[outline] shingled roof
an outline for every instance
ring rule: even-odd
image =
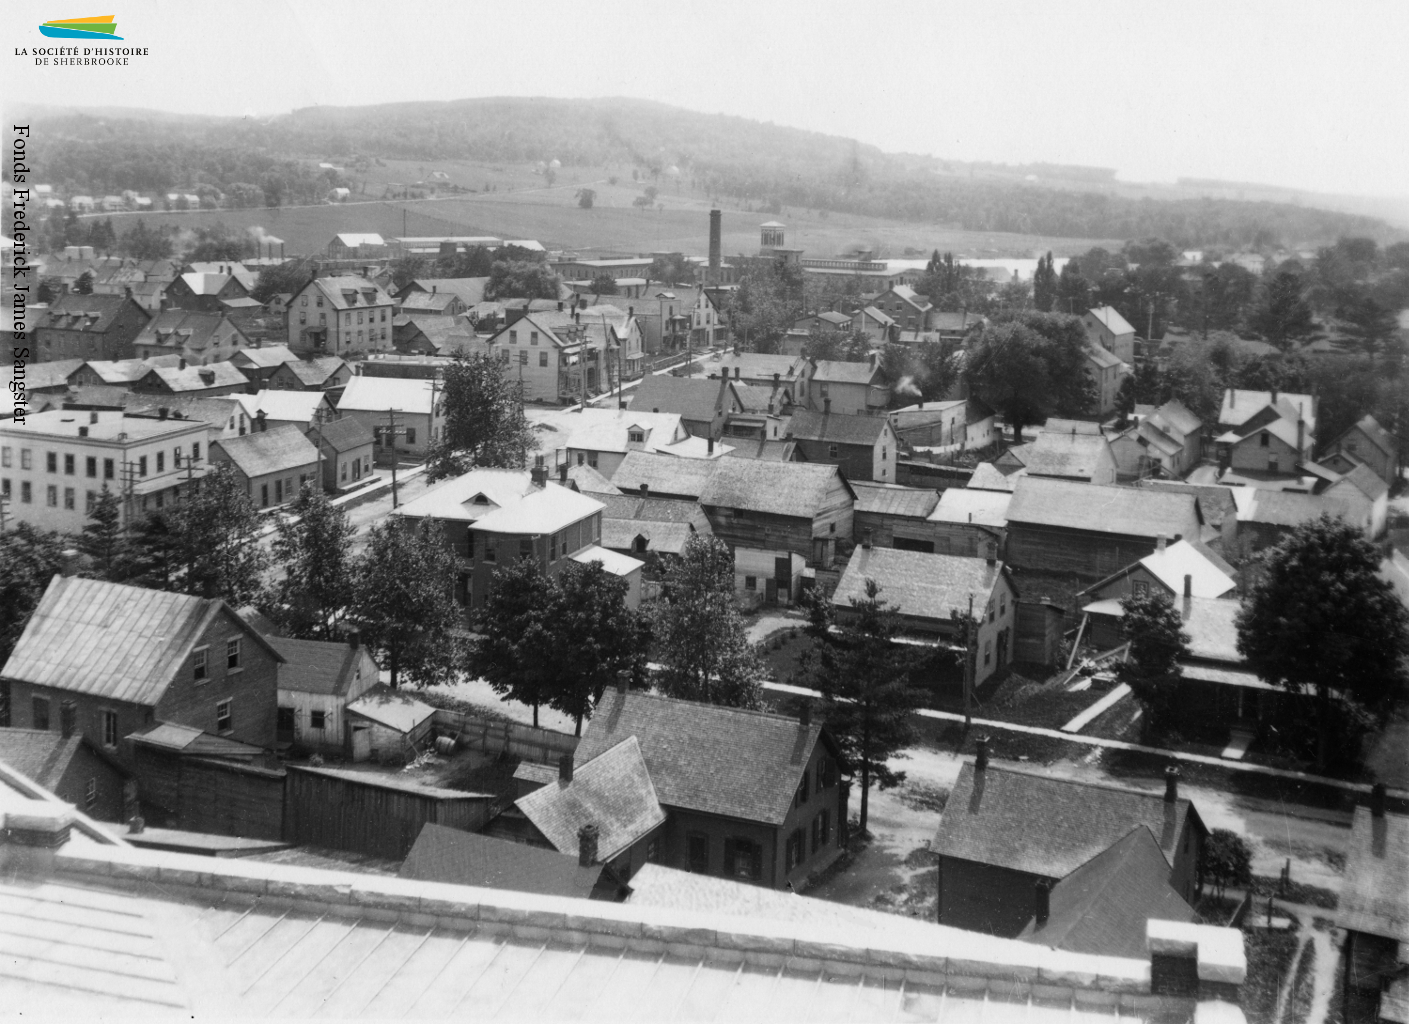
[[[99,333],[106,331],[130,300],[122,295],[81,294],[71,292],[55,298],[35,329],[81,330],[86,332]]]
[[[695,378],[677,378],[666,375],[648,374],[635,389],[629,408],[633,412],[675,413],[683,419],[702,422],[712,421],[716,415],[729,407],[720,399],[726,388],[719,381]]]
[[[940,494],[933,489],[917,488],[873,482],[856,481],[850,483],[856,495],[854,511],[858,513],[869,513],[925,519],[933,512],[940,501]]]
[[[314,437],[330,447],[337,453],[344,453],[373,443],[373,436],[370,430],[358,420],[349,417],[320,424]]]
[[[280,671],[280,689],[296,690],[302,692],[335,695],[346,694],[354,678],[354,670],[361,656],[360,649],[345,642],[330,642],[269,636],[269,643],[284,657],[287,668]]]
[[[576,764],[583,765],[628,737],[636,738],[661,805],[781,826],[792,804],[801,775],[825,729],[816,721],[805,727],[794,717],[691,702],[634,691],[623,694],[615,689],[606,690],[576,750]]]
[[[1378,448],[1385,454],[1391,456],[1395,454],[1396,446],[1393,438],[1377,421],[1372,415],[1367,414],[1339,436],[1334,443],[1338,445],[1352,431],[1358,429]]]
[[[642,485],[646,485],[648,494],[696,499],[703,493],[720,460],[690,459],[655,453],[633,451],[626,454],[611,478],[611,483],[623,492],[639,492]]]
[[[97,580],[57,576],[52,579],[2,671],[2,678],[150,706],[155,705],[185,659],[208,622],[222,612],[281,663],[284,659],[264,638],[223,602]]]
[[[607,863],[665,821],[665,814],[636,736],[621,737],[610,748],[585,755],[580,744],[571,781],[558,779],[516,800],[516,806],[559,852],[576,856],[579,850],[579,830],[590,823],[599,829],[598,859]]]
[[[304,435],[296,425],[287,424],[266,430],[235,437],[216,440],[211,443],[212,447],[218,446],[227,458],[238,467],[243,474],[252,479],[267,475],[306,467],[318,461],[318,450]]]
[[[817,365],[812,380],[818,383],[833,383],[870,385],[878,382],[879,367],[868,361],[850,361],[820,360]]]
[[[536,846],[426,823],[397,873],[403,878],[555,896],[591,898],[605,869],[602,863],[581,867],[576,854],[568,855]]]
[[[989,564],[985,559],[878,547],[867,548],[863,545],[855,548],[832,597],[833,604],[840,609],[849,609],[851,598],[864,599],[866,595],[866,580],[871,579],[881,586],[880,601],[895,607],[901,616],[948,622],[952,611],[963,611],[972,595],[981,609],[1001,577],[1003,568],[1001,563]]]
[[[1025,476],[1016,485],[1008,512],[1009,524],[1028,524],[1104,533],[1153,538],[1163,535],[1169,538],[1186,535],[1196,537],[1200,516],[1194,496],[1157,490],[1116,487]]]
[[[888,418],[881,416],[865,416],[834,413],[819,413],[804,409],[794,413],[789,426],[789,434],[796,439],[858,445],[870,447],[876,444],[889,427]]]
[[[701,505],[745,510],[775,515],[813,518],[823,506],[834,482],[839,478],[854,502],[855,493],[835,466],[790,462],[786,463],[727,458],[708,462],[714,469],[698,498]]]
[[[1162,794],[1034,774],[991,764],[980,772],[971,761],[965,763],[948,799],[933,846],[935,853],[1049,878],[1064,878],[1126,836],[1137,824],[1148,827],[1168,863],[1172,865],[1178,839],[1190,814],[1198,815],[1188,798],[1167,802]]]
[[[52,790],[58,784],[84,740],[80,732],[66,738],[58,732],[50,730],[0,728],[0,760],[43,787]]]
[[[1368,807],[1360,806],[1355,809],[1336,922],[1346,929],[1397,940],[1401,943],[1409,942],[1409,908],[1403,895],[1409,890],[1409,817],[1400,814],[1388,813],[1376,818]]]
[[[1169,883],[1169,865],[1149,828],[1143,824],[1133,827],[1126,836],[1056,883],[1049,895],[1049,918],[1041,924],[1032,919],[1018,938],[1049,947],[1085,953],[1138,958],[1147,955],[1146,922],[1151,919],[1193,922],[1198,918],[1193,909]]]
[[[1027,458],[1027,470],[1030,475],[1080,480],[1091,480],[1103,461],[1109,461],[1109,443],[1099,434],[1090,434],[1057,432],[1048,428],[1034,442]]]

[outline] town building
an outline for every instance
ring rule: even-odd
[[[237,396],[249,419],[264,430],[284,425],[293,425],[306,435],[319,426],[336,420],[338,415],[328,393],[321,391],[263,390],[255,394],[244,394]]]
[[[230,362],[242,371],[258,389],[266,388],[272,375],[286,362],[297,361],[299,357],[286,344],[249,346],[230,356]]]
[[[806,462],[839,466],[848,480],[890,483],[896,482],[899,440],[886,416],[848,415],[829,412],[817,413],[804,409],[795,412],[789,424],[789,435],[796,443]]]
[[[1091,343],[1113,354],[1123,363],[1133,366],[1135,353],[1134,349],[1135,329],[1117,310],[1108,305],[1088,310],[1082,317],[1083,326]]]
[[[229,361],[196,366],[179,363],[175,366],[153,366],[131,384],[132,392],[139,394],[168,396],[207,397],[250,393],[251,384],[247,377]]]
[[[634,412],[666,413],[679,415],[681,423],[691,436],[719,440],[723,435],[726,421],[731,414],[742,412],[743,408],[731,380],[714,381],[696,378],[682,378],[661,374],[646,375],[633,391],[628,408]]]
[[[388,252],[387,242],[379,234],[346,232],[336,234],[328,243],[327,254],[330,259],[341,260],[376,259],[386,256]],[[347,190],[343,189],[344,199]]]
[[[41,529],[80,535],[88,522],[88,516],[104,487],[120,498],[120,524],[125,526],[143,513],[178,501],[182,487],[203,474],[202,458],[210,429],[206,422],[134,416],[118,411],[85,411],[59,409],[27,416],[24,422],[0,421],[0,496],[6,500],[9,517]]]
[[[706,376],[717,379],[726,376],[734,381],[785,392],[787,402],[795,407],[808,406],[813,363],[805,357],[734,351],[714,354],[701,362]]]
[[[149,321],[149,313],[127,296],[68,293],[57,297],[44,312],[37,315],[32,329],[35,359],[42,362],[73,359],[94,360],[115,360],[132,359],[135,354],[135,342]]]
[[[130,767],[134,759],[133,736],[163,722],[270,749],[275,745],[276,692],[281,655],[223,601],[67,576],[53,578],[0,673],[13,728],[52,729],[68,720],[91,744]]]
[[[336,405],[340,418],[350,418],[360,423],[373,434],[377,461],[401,456],[424,458],[431,442],[439,437],[444,424],[444,403],[437,400],[435,381],[411,378],[404,379],[359,375],[354,375],[348,382]]]
[[[229,300],[249,299],[249,290],[234,273],[201,273],[189,272],[181,274],[166,287],[166,296],[174,307],[184,309],[218,313],[225,308],[223,304]]]
[[[642,497],[656,497],[698,501],[714,473],[716,464],[713,460],[678,458],[670,455],[641,451],[627,453],[610,479],[613,486],[621,493],[638,495]]]
[[[773,552],[780,563],[788,553],[798,554],[811,565],[829,569],[837,558],[839,542],[850,542],[853,535],[853,508],[856,496],[842,472],[836,466],[726,458],[702,463],[710,469],[698,498],[716,536],[731,546]],[[625,492],[631,489],[617,478],[613,479]],[[786,574],[791,579],[791,565]]]
[[[1012,492],[1008,490],[969,488],[948,488],[942,492],[936,505],[926,519],[930,546],[927,550],[943,554],[983,557],[994,547],[1000,552],[1006,549],[1008,511],[1012,501]]]
[[[1387,812],[1385,785],[1379,784],[1372,789],[1369,806],[1355,807],[1340,898],[1334,920],[1345,932],[1342,972],[1341,1009],[1345,1021],[1399,1021],[1409,1004],[1409,977],[1405,971],[1405,951],[1409,943],[1409,921],[1404,912],[1404,893],[1409,890],[1409,816]]]
[[[888,315],[895,325],[902,330],[923,331],[929,329],[929,321],[934,308],[928,297],[917,293],[908,284],[894,284],[875,298],[871,304],[874,308]]]
[[[77,731],[76,714],[60,714],[60,723],[46,723],[44,728],[23,729],[0,727],[0,761],[29,778],[57,797],[95,819],[108,822],[125,822],[136,810],[136,786],[129,771]]]
[[[899,328],[894,319],[874,306],[867,306],[854,312],[851,318],[851,331],[863,333],[875,343],[888,343],[899,333]]]
[[[601,409],[588,407],[573,415],[567,436],[558,447],[556,457],[559,462],[590,466],[610,479],[628,454],[634,452],[661,452],[670,450],[691,438],[678,413],[639,411],[635,409]],[[706,439],[706,455],[713,454],[713,441]]]
[[[425,824],[398,871],[399,878],[550,896],[622,902],[631,891],[609,866],[594,857],[584,864],[581,850],[569,855],[523,843],[429,823]]]
[[[1169,769],[1164,794],[1040,775],[1031,771],[991,763],[986,740],[981,742],[976,759],[965,762],[951,793],[932,846],[939,858],[939,923],[1001,936],[1020,936],[1034,919],[1038,885],[1050,888],[1125,839],[1135,827],[1145,827],[1156,840],[1165,865],[1164,879],[1187,904],[1194,900],[1200,881],[1199,857],[1208,832],[1192,802],[1178,794],[1178,769]]]
[[[847,480],[856,496],[853,507],[853,535],[862,542],[868,538],[875,546],[917,551],[935,551],[934,542],[927,520],[940,500],[940,495],[933,490],[867,481]]]
[[[275,367],[269,375],[265,386],[272,390],[332,391],[346,386],[354,376],[352,368],[345,360],[335,356],[326,356],[307,359],[290,359]]]
[[[1025,454],[1026,474],[1031,478],[1043,478],[1101,485],[1115,484],[1117,475],[1115,459],[1105,438],[1099,434],[1088,434],[1064,431],[1051,425],[1054,421],[1050,421]]]
[[[1093,404],[1088,411],[1103,418],[1116,411],[1121,384],[1128,373],[1128,365],[1106,349],[1096,346],[1087,346],[1085,371],[1094,388]]]
[[[268,641],[284,660],[277,691],[277,743],[293,745],[306,751],[351,756],[351,730],[343,712],[379,682],[379,669],[374,660],[354,632],[348,642],[330,642],[269,636]]]
[[[346,356],[393,350],[392,323],[396,312],[394,300],[379,286],[365,278],[344,275],[317,278],[305,285],[292,300],[287,317],[287,347],[299,355]]]
[[[374,445],[372,432],[355,419],[348,417],[321,424],[314,429],[309,436],[321,452],[322,482],[325,492],[334,493],[352,488],[372,475]]]
[[[1162,594],[1177,606],[1188,588],[1189,596],[1202,599],[1214,599],[1234,596],[1237,588],[1234,569],[1215,552],[1196,541],[1184,539],[1173,543],[1158,541],[1155,552],[1127,566],[1083,591],[1078,597],[1078,603],[1089,618],[1089,628],[1085,631],[1086,639],[1099,650],[1111,649],[1125,641],[1119,623],[1123,613],[1121,603],[1128,599],[1142,599],[1154,594]]]
[[[1388,485],[1393,486],[1399,479],[1401,464],[1396,439],[1380,425],[1372,415],[1367,414],[1330,443],[1328,451],[1332,454],[1344,454],[1364,462]]]
[[[305,485],[319,483],[319,451],[297,426],[285,425],[259,430],[243,436],[210,442],[210,461],[212,465],[228,464],[233,467],[240,482],[258,509],[263,509],[285,504],[294,500]]]
[[[883,414],[890,400],[890,388],[885,382],[877,359],[860,362],[843,362],[823,360],[816,363],[810,389],[810,405],[814,410],[829,410],[840,415],[878,416]]]
[[[638,494],[613,494],[593,493],[593,497],[604,504],[601,545],[607,549],[645,560],[650,554],[681,556],[690,537],[695,536],[706,538],[712,536],[710,524],[697,502],[666,498],[642,497]]]
[[[558,310],[531,311],[500,328],[483,342],[486,351],[507,365],[510,377],[521,382],[525,399],[553,402],[581,401],[608,389],[614,368],[606,350],[608,340],[599,321],[595,328],[581,310],[563,311],[557,302]]]
[[[157,313],[133,341],[135,358],[144,359],[175,354],[193,367],[229,360],[248,344],[248,339],[240,328],[223,313],[205,312],[187,309],[168,309]]]

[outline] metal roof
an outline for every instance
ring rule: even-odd
[[[1193,495],[1081,483],[1024,476],[1016,485],[1008,513],[1009,522],[1141,537],[1198,536],[1199,512]]]
[[[866,599],[866,580],[874,580],[880,587],[879,599],[903,616],[949,623],[951,612],[966,611],[971,594],[981,613],[1002,575],[1002,562],[988,563],[986,559],[885,548],[858,546],[853,552],[832,597],[832,604],[839,609],[850,609],[852,598]]]
[[[253,479],[270,474],[302,469],[318,462],[318,450],[294,424],[283,424],[269,429],[231,438],[212,440],[211,448],[217,447],[247,477]]]

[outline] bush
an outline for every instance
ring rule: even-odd
[[[1219,897],[1228,886],[1248,887],[1252,884],[1251,865],[1251,852],[1246,842],[1237,834],[1227,829],[1214,829],[1204,845],[1200,857],[1200,874],[1214,884]]]

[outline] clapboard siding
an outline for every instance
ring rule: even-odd
[[[165,813],[161,816],[173,827],[195,832],[277,840],[283,835],[285,773],[203,758],[176,755],[138,746],[135,753],[142,803]]]
[[[1076,574],[1097,581],[1153,553],[1156,548],[1157,539],[1046,527],[1010,521],[1007,542],[1007,560],[1014,568]]]

